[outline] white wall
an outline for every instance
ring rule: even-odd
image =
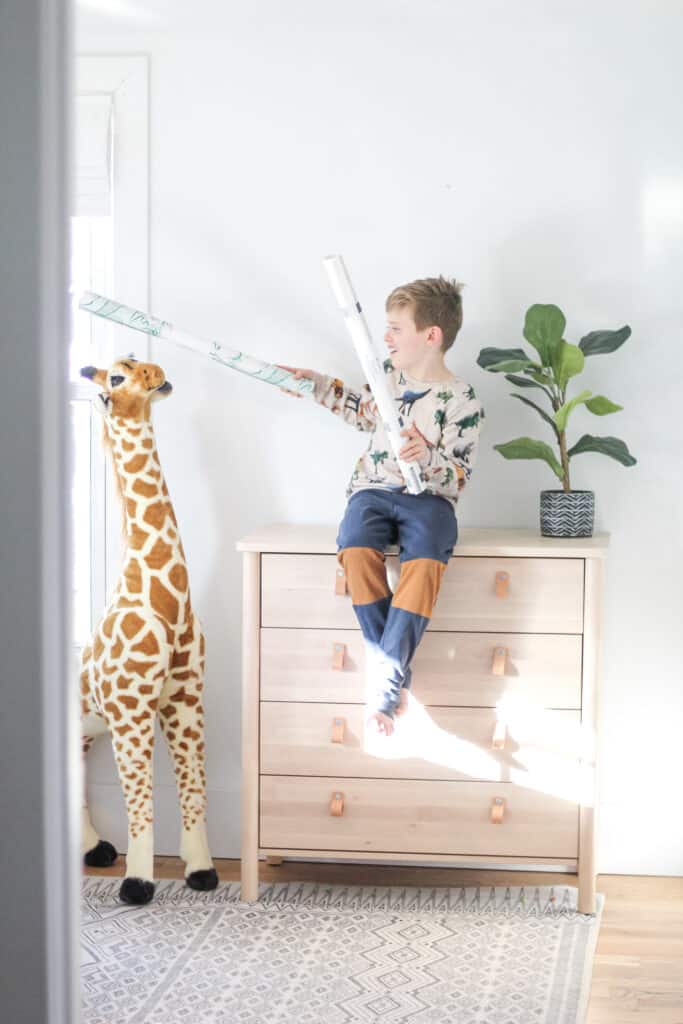
[[[683,874],[683,825],[679,807],[680,756],[676,753],[683,708],[679,646],[682,615],[680,348],[683,332],[680,270],[683,253],[683,138],[680,132],[682,7],[674,2],[439,2],[435,0],[346,0],[345,4],[256,0],[244,6],[207,1],[110,4],[91,2],[78,9],[79,52],[149,52],[151,56],[151,309],[160,316],[268,359],[313,367],[358,381],[360,375],[322,272],[321,258],[332,250],[343,252],[376,332],[383,328],[383,299],[392,286],[417,277],[445,273],[465,281],[465,324],[448,363],[475,386],[489,414],[479,465],[461,508],[460,525],[537,525],[539,489],[556,485],[544,464],[504,462],[490,446],[520,434],[545,435],[536,414],[509,398],[505,381],[481,372],[474,362],[481,346],[518,346],[525,309],[534,302],[555,302],[566,312],[571,342],[593,329],[631,324],[634,337],[617,353],[588,361],[584,385],[624,405],[626,411],[603,421],[579,410],[570,429],[622,436],[640,462],[630,470],[594,454],[574,460],[574,486],[596,490],[597,529],[612,532],[605,605],[600,872]],[[157,345],[152,352],[177,387],[156,415],[160,446],[189,561],[194,597],[206,628],[208,652],[207,696],[211,839],[215,855],[239,855],[240,565],[234,541],[267,521],[337,522],[343,510],[345,483],[364,440],[323,410],[248,381],[176,349]],[[156,807],[159,852],[175,853],[178,822],[170,774],[161,757]],[[102,752],[96,758],[97,795],[112,784],[111,759]],[[117,797],[110,835],[124,836],[122,801]]]

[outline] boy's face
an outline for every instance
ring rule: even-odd
[[[413,308],[409,305],[403,306],[391,306],[387,314],[387,327],[384,337],[393,365],[397,369],[407,369],[424,359],[427,352],[434,352],[441,347],[441,330],[437,327],[427,327],[418,331],[413,316]]]

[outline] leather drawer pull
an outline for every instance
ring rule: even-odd
[[[497,597],[502,598],[508,598],[510,576],[508,572],[500,571],[496,573],[495,580],[495,592]]]
[[[493,734],[491,745],[492,749],[503,749],[506,741],[506,724],[502,721],[497,721]]]
[[[505,671],[507,654],[507,649],[504,647],[494,647],[492,667],[492,675],[501,676],[505,675]]]
[[[344,596],[347,594],[347,582],[344,569],[342,567],[338,567],[335,576],[335,595]]]
[[[331,741],[334,743],[343,743],[344,739],[346,720],[342,718],[335,717],[333,720]]]
[[[492,799],[491,814],[491,822],[495,824],[502,824],[505,807],[505,800],[501,797],[496,797]]]
[[[344,665],[346,650],[346,645],[341,643],[333,643],[332,669],[337,670],[344,670]]]
[[[344,808],[344,794],[340,792],[333,793],[329,808],[330,814],[333,816],[342,816]]]

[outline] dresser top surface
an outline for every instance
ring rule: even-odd
[[[536,528],[484,528],[464,527],[459,530],[458,542],[454,554],[458,556],[535,557],[554,558],[605,558],[609,542],[609,534],[601,533],[589,538],[564,539],[542,537]],[[338,528],[333,525],[316,523],[310,524],[275,523],[266,525],[238,540],[236,549],[243,552],[333,554],[337,552],[336,537]],[[390,546],[388,553],[395,553],[397,549]]]

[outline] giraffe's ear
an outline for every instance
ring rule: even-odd
[[[81,368],[80,375],[92,381],[96,384],[104,388],[107,384],[107,374],[105,370],[97,368],[93,366],[86,366]]]

